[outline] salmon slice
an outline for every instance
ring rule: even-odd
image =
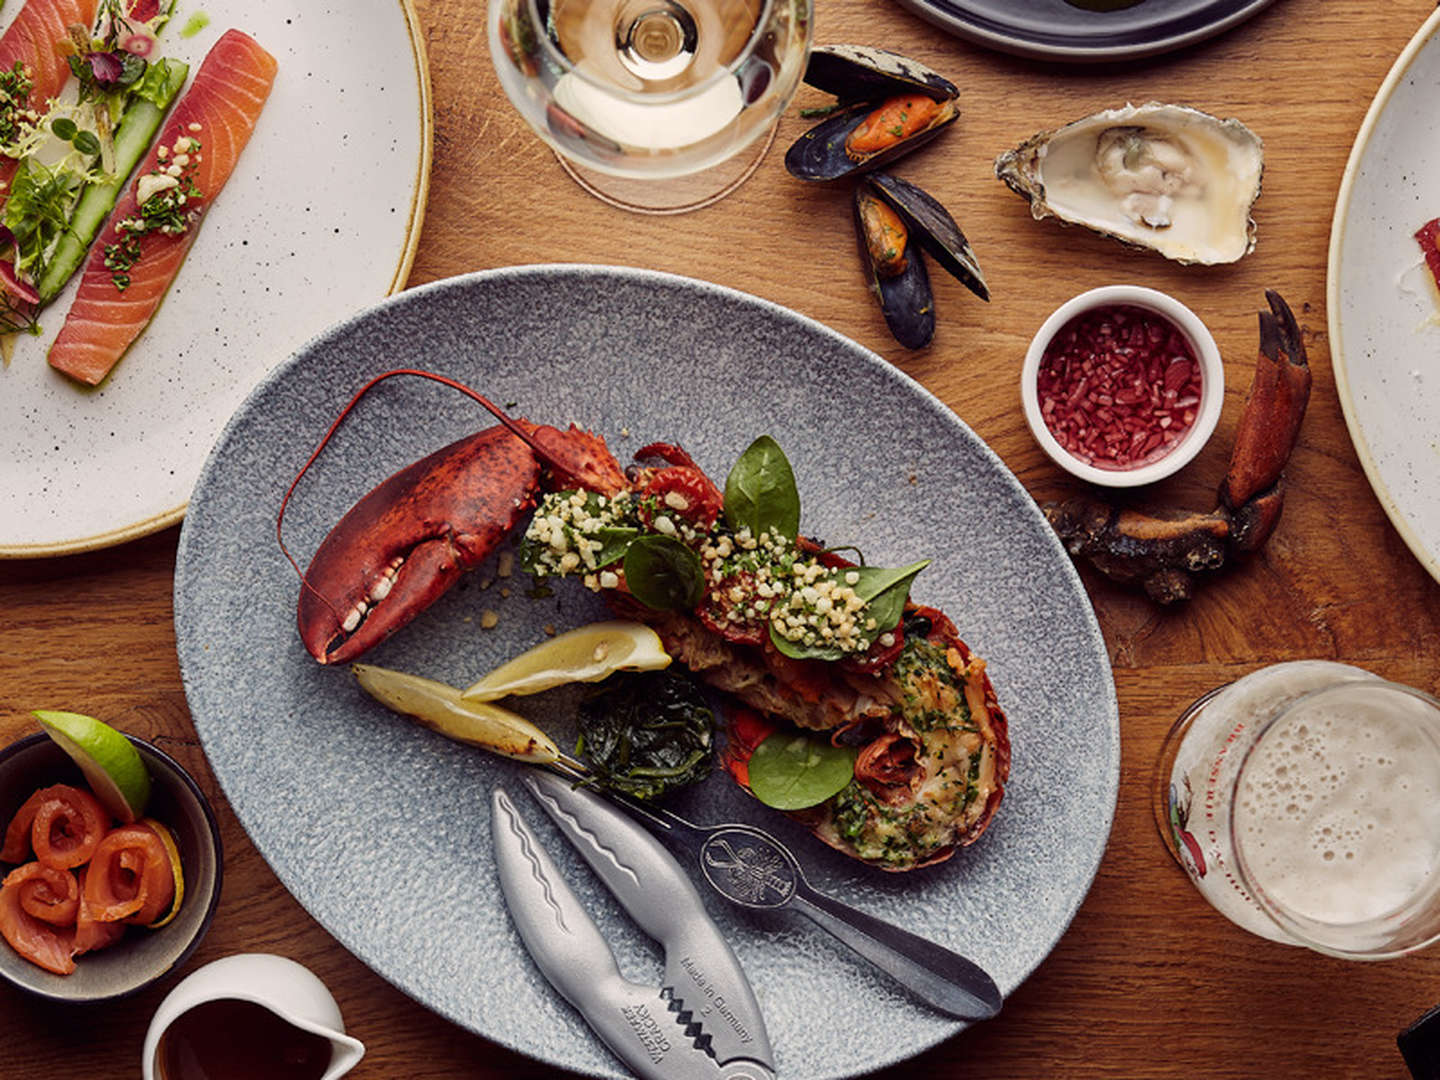
[[[59,784],[38,790],[21,806],[7,828],[3,847],[0,847],[0,861],[21,862],[32,850],[40,862],[58,869],[65,869],[82,864],[90,859],[108,828],[110,820],[100,803],[88,791],[68,785]]]
[[[66,57],[60,50],[60,45],[68,40],[67,28],[73,24],[81,24],[88,30],[95,21],[97,0],[28,0],[0,38],[0,70],[11,70],[18,60],[28,70],[32,83],[27,106],[43,113],[49,100],[58,96],[71,74]],[[0,156],[0,183],[7,187],[18,166],[16,159]]]
[[[146,924],[154,921],[166,910],[174,896],[175,882],[170,858],[160,838],[147,826],[136,824],[115,829],[107,835],[96,850],[87,872],[83,896],[90,917],[103,922],[124,921]]]
[[[73,952],[75,956],[107,947],[125,935],[125,924],[121,922],[104,922],[94,918],[90,907],[84,898],[84,886],[89,867],[82,867],[78,873],[79,901],[77,907]]]
[[[232,173],[273,84],[277,68],[275,59],[243,32],[231,29],[213,46],[137,174],[136,182],[122,199],[89,257],[76,299],[49,353],[49,364],[80,382],[99,384],[153,317],[196,237],[201,219]],[[175,235],[152,230],[136,237],[140,252],[128,272],[128,283],[123,289],[115,283],[116,270],[106,266],[107,249],[118,249],[132,234],[121,232],[120,224],[140,217],[137,190],[176,157],[171,151],[178,140],[192,138],[200,141],[199,159],[180,179],[192,181],[199,194],[186,202],[187,228]]]
[[[2,884],[18,886],[21,909],[38,920],[58,926],[72,926],[76,922],[79,904],[79,887],[76,878],[70,871],[46,866],[38,862],[32,862],[19,867],[6,876]]]
[[[75,965],[72,956],[75,934],[74,927],[56,927],[37,919],[23,909],[21,899],[22,883],[11,883],[18,870],[7,877],[0,889],[0,936],[22,956],[41,967],[56,974],[65,975],[74,971]]]

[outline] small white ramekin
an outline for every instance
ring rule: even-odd
[[[1076,477],[1097,485],[1115,488],[1137,487],[1170,476],[1192,460],[1206,444],[1218,423],[1224,396],[1224,371],[1219,351],[1209,330],[1188,307],[1164,293],[1150,288],[1130,285],[1112,285],[1089,290],[1060,305],[1042,325],[1029,346],[1021,372],[1021,396],[1026,420],[1034,438],[1055,463]],[[1038,393],[1038,374],[1045,349],[1056,334],[1074,318],[1092,309],[1113,305],[1128,305],[1143,308],[1161,315],[1177,326],[1189,341],[1201,366],[1202,380],[1201,395],[1194,424],[1166,455],[1149,463],[1126,469],[1101,469],[1076,458],[1059,443],[1044,422]]]

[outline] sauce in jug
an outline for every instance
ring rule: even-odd
[[[157,1052],[158,1076],[166,1080],[320,1080],[330,1065],[332,1045],[325,1037],[300,1029],[263,1006],[239,999],[218,999],[199,1004],[178,1017],[163,1034]]]

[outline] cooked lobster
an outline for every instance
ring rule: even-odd
[[[324,439],[374,384],[400,373],[430,377],[465,392],[498,417],[501,424],[460,440],[397,472],[362,498],[324,539],[303,579],[298,612],[300,637],[320,663],[346,663],[400,629],[528,519],[520,562],[538,576],[572,576],[604,595],[618,612],[653,625],[673,658],[744,707],[731,710],[727,766],[743,785],[751,754],[767,734],[790,727],[815,732],[855,751],[854,779],[838,794],[794,814],[827,843],[851,856],[893,871],[937,863],[980,836],[1001,802],[1011,763],[1007,724],[982,660],[974,657],[943,613],[908,602],[909,581],[923,564],[895,571],[859,566],[798,535],[799,501],[777,513],[749,501],[776,475],[793,487],[793,475],[778,448],[764,437],[752,446],[763,466],[747,480],[731,478],[724,493],[680,447],[657,442],[638,451],[635,464],[623,470],[599,436],[571,427],[567,432],[511,417],[474,391],[429,372],[384,373],[359,391]]]

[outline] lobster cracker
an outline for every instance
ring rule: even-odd
[[[674,858],[645,830],[605,800],[558,778],[541,775],[524,778],[533,795],[637,924],[665,946],[665,971],[660,987],[640,985],[622,977],[612,951],[504,790],[497,787],[492,794],[492,828],[501,888],[515,926],[540,971],[584,1017],[609,1048],[639,1077],[661,1080],[775,1080],[774,1058],[759,1007],[739,962],[705,910],[697,892]]]

